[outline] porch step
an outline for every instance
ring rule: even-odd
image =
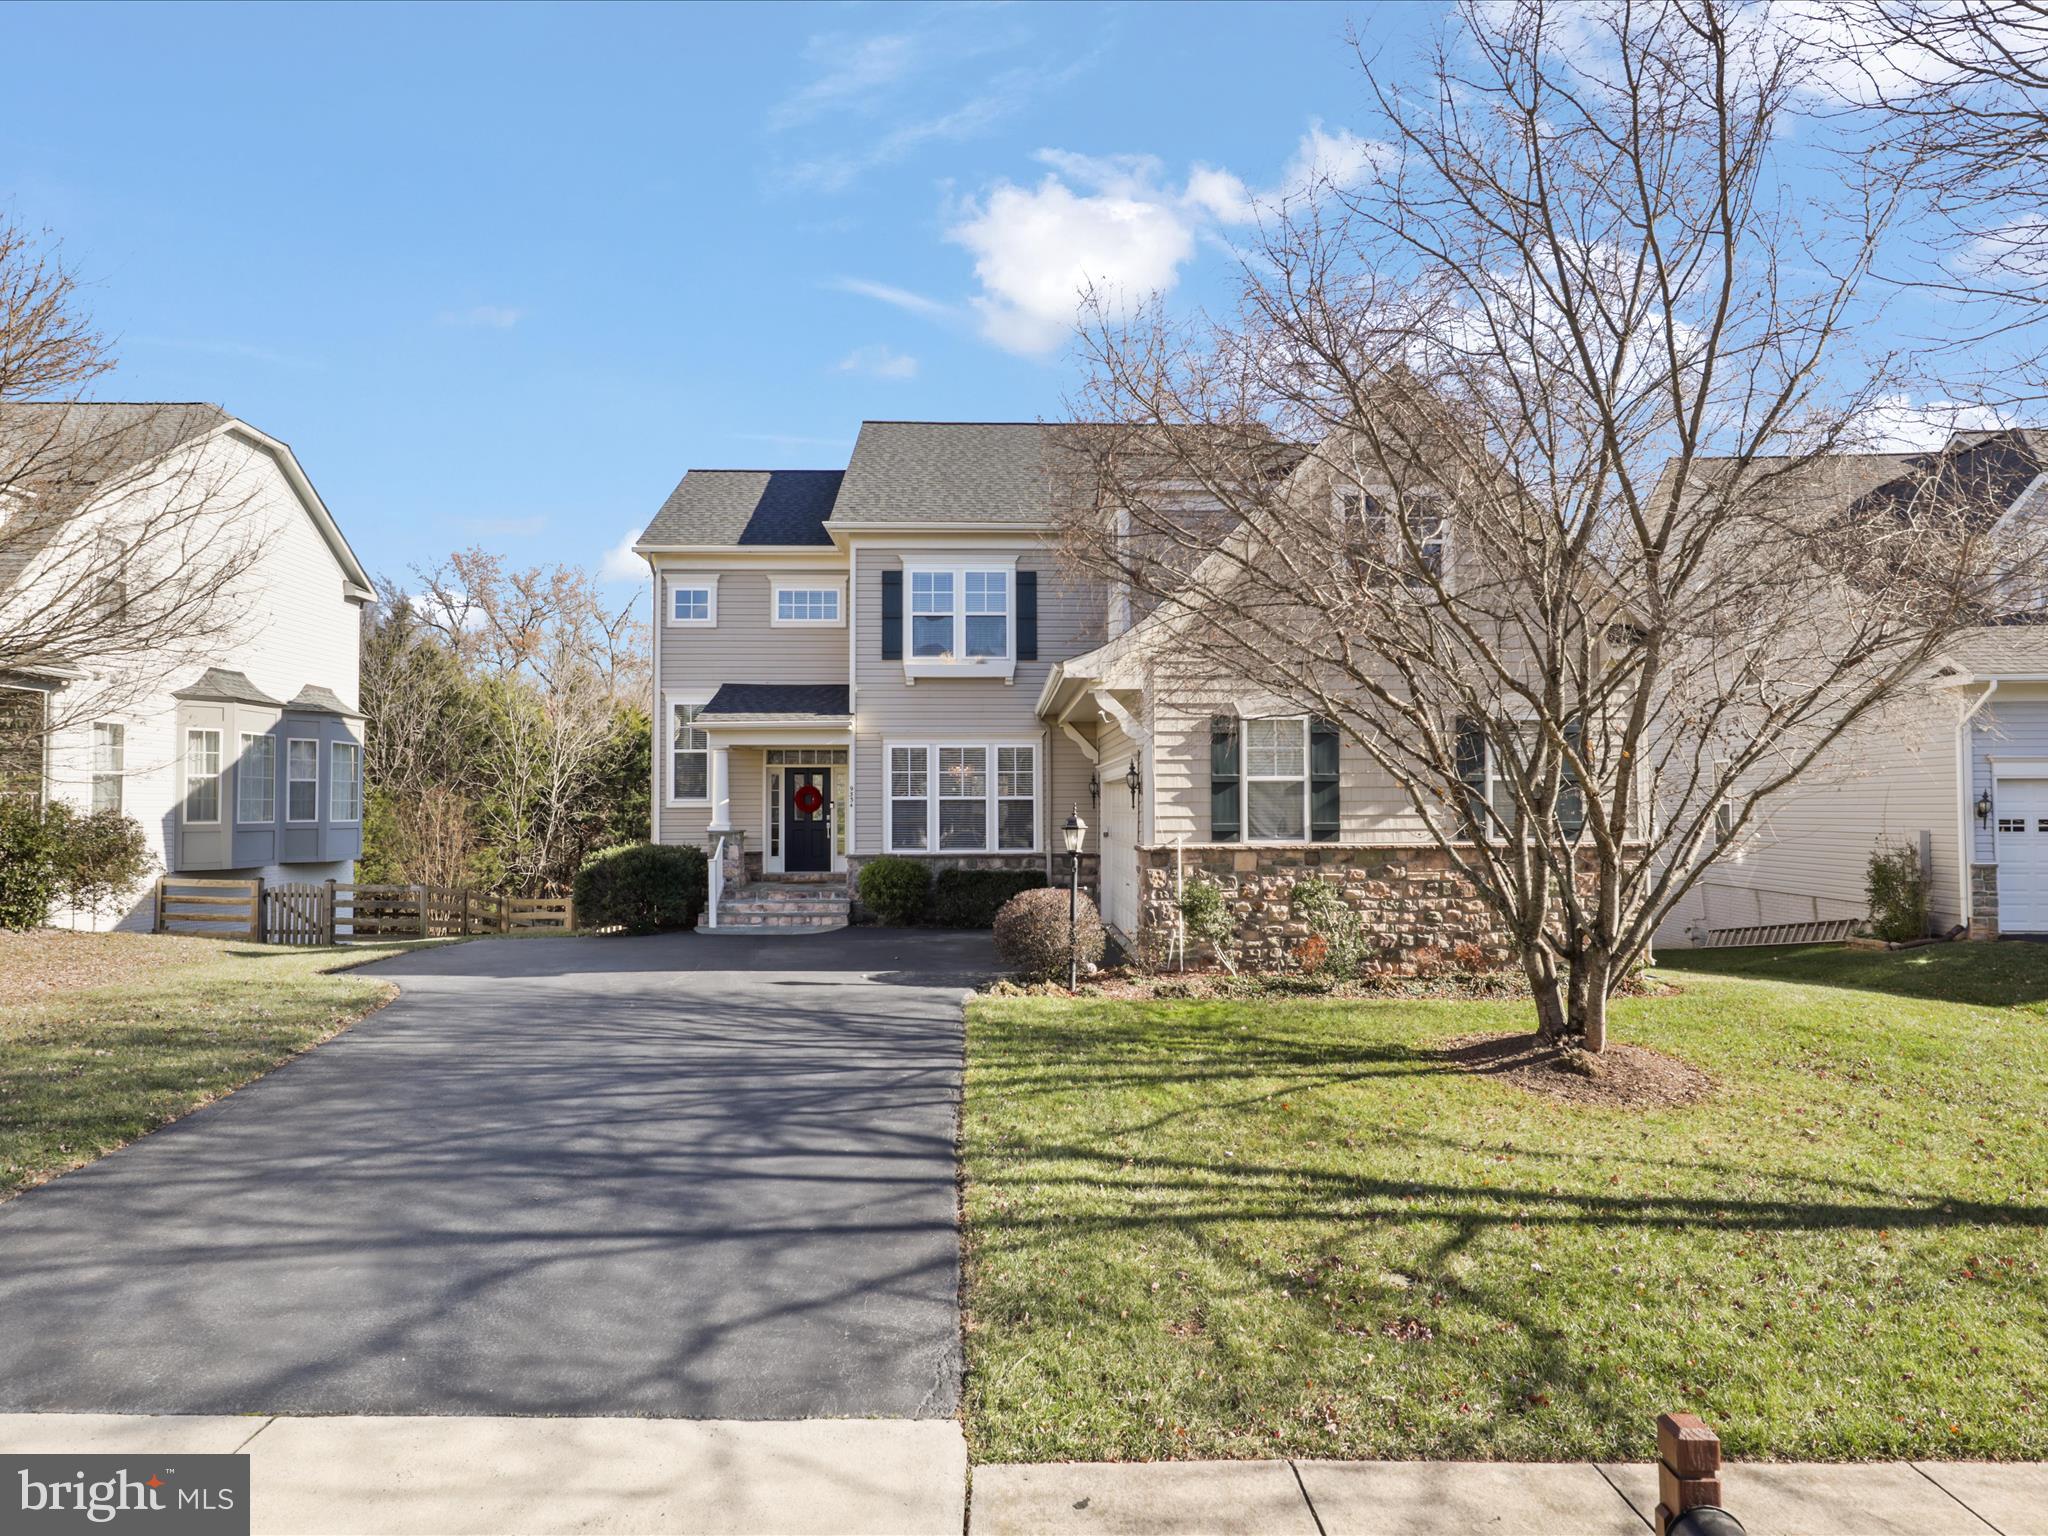
[[[800,929],[818,932],[847,925],[851,901],[843,875],[834,881],[758,881],[734,888],[721,897],[718,914],[719,929]]]

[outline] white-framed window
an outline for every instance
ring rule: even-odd
[[[1009,676],[1015,664],[1015,574],[1012,563],[975,562],[948,565],[912,564],[905,566],[908,587],[906,669],[910,676],[955,670]]]
[[[1353,567],[1379,579],[1390,579],[1397,571],[1408,586],[1424,586],[1431,577],[1441,578],[1446,568],[1450,521],[1442,507],[1432,496],[1406,498],[1402,519],[1407,537],[1393,520],[1390,502],[1359,490],[1340,490],[1335,493],[1338,524],[1350,545]],[[1416,553],[1411,557],[1407,544],[1411,539]]]
[[[776,626],[838,626],[844,623],[844,588],[836,583],[778,581],[773,584],[773,610],[771,623]]]
[[[981,743],[889,745],[888,845],[891,852],[1031,853],[1038,848],[1037,746],[1028,744]]]
[[[955,603],[954,598],[954,573],[949,570],[920,570],[911,572],[911,620],[910,655],[915,658],[948,660],[957,654],[954,638]]]
[[[669,774],[669,804],[703,804],[709,801],[709,764],[710,750],[708,734],[695,722],[707,700],[671,698],[668,707]]]
[[[1309,805],[1309,759],[1308,720],[1304,717],[1246,719],[1241,734],[1245,796],[1245,837],[1249,842],[1302,842],[1308,839]]]
[[[318,821],[319,744],[317,739],[293,738],[287,742],[287,777],[286,820],[291,823],[310,823]]]
[[[983,850],[989,846],[989,807],[988,748],[982,747],[938,747],[938,846],[941,851]]]
[[[184,818],[188,824],[211,825],[220,822],[220,788],[222,733],[217,729],[192,728],[186,731],[186,790]]]
[[[125,760],[125,726],[114,722],[95,722],[92,727],[92,811],[121,811],[123,807]]]
[[[246,824],[272,824],[276,818],[276,785],[277,777],[276,738],[267,734],[243,734],[240,738],[237,772],[237,821]]]
[[[669,577],[667,619],[672,626],[693,627],[715,627],[717,620],[718,581],[715,576]]]
[[[338,823],[355,823],[361,819],[361,748],[353,742],[335,742],[330,745],[330,779],[329,820]]]
[[[922,746],[892,747],[889,752],[890,764],[889,847],[896,851],[924,851],[928,846],[930,807],[928,788],[928,749]]]
[[[998,846],[1005,851],[1028,850],[1035,845],[1036,809],[1035,750],[1027,746],[1001,746],[997,748],[997,814]]]

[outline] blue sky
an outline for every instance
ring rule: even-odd
[[[1227,297],[1246,198],[1283,189],[1308,160],[1341,162],[1364,115],[1347,20],[1390,42],[1431,24],[1431,7],[1038,6],[9,7],[0,34],[17,57],[89,61],[89,91],[78,67],[16,73],[0,126],[0,195],[15,218],[57,234],[122,362],[104,397],[213,400],[292,444],[371,570],[393,575],[474,542],[517,560],[603,564],[689,467],[840,465],[861,417],[1016,419],[1055,413],[1071,385],[1057,261],[1094,254],[1122,280],[1194,301]]]

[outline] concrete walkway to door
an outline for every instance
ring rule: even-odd
[[[392,1006],[245,1090],[0,1209],[0,1412],[613,1415],[745,1419],[869,1416],[942,1419],[955,1411],[959,1381],[954,1146],[961,1073],[961,990],[993,965],[986,937],[864,929],[817,937],[548,938],[482,941],[416,952],[375,968],[404,989]]]

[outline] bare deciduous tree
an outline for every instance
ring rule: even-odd
[[[0,677],[66,680],[44,725],[49,729],[127,706],[172,667],[201,658],[238,631],[246,612],[241,578],[256,559],[260,528],[230,468],[185,449],[224,419],[211,406],[102,404],[82,397],[114,367],[111,351],[79,307],[75,276],[33,232],[0,218]]]
[[[1385,141],[1364,180],[1269,212],[1233,318],[1174,324],[1155,306],[1118,316],[1101,304],[1083,334],[1091,381],[1074,406],[1063,543],[1079,571],[1124,587],[1148,622],[1159,697],[1264,696],[1332,720],[1408,809],[1407,833],[1436,844],[1485,900],[1518,950],[1544,1034],[1604,1048],[1608,994],[1644,958],[1657,923],[1758,810],[1894,701],[1986,598],[1983,524],[1949,486],[1867,516],[1844,461],[1872,407],[1900,388],[1889,357],[1868,351],[1861,289],[1895,194],[1879,176],[1831,189],[1831,206],[1804,224],[1772,161],[1802,93],[1805,46],[1711,0],[1554,6],[1524,4],[1470,6],[1420,61],[1364,66]]]

